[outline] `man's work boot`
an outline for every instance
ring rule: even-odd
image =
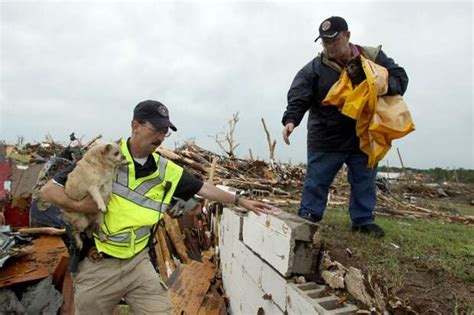
[[[354,226],[352,227],[352,231],[357,232],[378,238],[382,238],[385,234],[382,228],[373,222],[372,224],[370,224],[359,226]]]
[[[298,216],[313,223],[319,223],[321,220],[314,215],[310,213],[306,213],[302,214],[298,214]]]

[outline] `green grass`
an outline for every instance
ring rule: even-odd
[[[359,261],[366,262],[365,269],[372,274],[382,273],[389,275],[396,282],[397,277],[402,277],[408,268],[415,268],[419,271],[429,271],[446,273],[462,281],[474,282],[474,227],[464,225],[443,223],[426,220],[414,219],[405,219],[376,216],[376,222],[385,230],[386,236],[381,239],[377,239],[356,233],[351,232],[349,216],[347,210],[342,208],[327,208],[323,221],[322,238],[328,240],[332,240],[343,246],[349,247]],[[290,212],[295,212],[295,209],[290,209]]]
[[[466,200],[461,200],[447,201],[444,199],[432,199],[430,200],[426,200],[427,208],[432,209],[436,209],[443,210],[449,213],[464,215],[474,216],[474,206],[469,204]]]

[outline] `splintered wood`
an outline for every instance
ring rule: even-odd
[[[68,257],[67,250],[61,238],[57,236],[45,235],[41,235],[38,239],[34,240],[32,245],[26,248],[27,254],[16,259],[14,263],[9,263],[0,269],[0,288],[12,285],[45,278],[55,271],[63,257]]]
[[[214,264],[204,260],[203,262],[193,261],[189,264],[183,264],[177,269],[168,282],[173,308],[175,314],[184,314],[188,315],[201,314],[221,314],[225,309],[224,298],[212,290],[208,295],[208,292],[215,277],[217,268]]]

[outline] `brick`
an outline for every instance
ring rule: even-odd
[[[229,297],[231,314],[256,314],[263,311],[263,314],[353,314],[357,309],[354,305],[346,304],[338,305],[336,296],[319,297],[325,287],[314,283],[296,284],[285,278],[284,274],[304,270],[303,264],[314,264],[319,247],[313,245],[313,238],[319,235],[317,226],[293,216],[285,214],[276,217],[265,215],[259,217],[251,213],[243,218],[230,209],[225,209],[221,218],[219,234],[220,258],[224,289]],[[284,259],[274,260],[278,255],[288,256]],[[308,254],[311,258],[300,257]],[[277,261],[277,266],[270,263]]]
[[[317,254],[320,252],[319,243],[313,244],[313,239],[319,234],[318,225],[302,219],[295,215],[283,212],[277,215],[267,215],[263,214],[258,216],[253,213],[249,213],[243,220],[243,230],[242,234],[244,243],[272,266],[284,277],[289,277],[292,273],[307,274],[316,272]]]
[[[223,282],[226,293],[230,299],[230,314],[256,314],[260,307],[265,314],[282,314],[285,312],[276,305],[272,299],[261,289],[260,285],[253,280],[243,267],[236,259],[226,266],[230,266],[224,276],[224,269],[223,272]]]
[[[286,293],[287,281],[284,277],[265,262],[261,260],[262,264],[261,289],[266,293],[270,295],[275,304],[285,311],[286,307],[286,298],[287,292]]]
[[[286,309],[288,314],[320,314],[324,315],[341,314],[339,315],[348,314],[354,314],[359,309],[354,305],[346,303],[340,304],[337,303],[337,298],[333,295],[325,297],[319,297],[320,293],[325,288],[315,283],[308,283],[301,285],[290,283],[287,287],[287,307]]]

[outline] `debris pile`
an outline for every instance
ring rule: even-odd
[[[268,163],[258,160],[229,159],[209,152],[192,143],[188,143],[174,151],[159,147],[158,152],[165,157],[187,168],[195,175],[204,180],[213,174],[213,183],[233,187],[239,190],[241,194],[265,201],[280,207],[299,205],[305,174],[305,165],[291,165],[279,163]],[[450,185],[439,185],[431,183],[427,177],[418,175],[413,179],[409,176],[402,174],[393,182],[382,177],[377,179],[378,198],[376,211],[381,215],[415,218],[433,218],[449,222],[455,222],[467,224],[474,224],[474,217],[451,213],[425,202],[430,199],[453,197],[461,195],[474,196],[474,192],[461,185],[456,188]],[[348,206],[350,190],[350,186],[347,180],[346,169],[342,167],[331,186],[328,201],[328,206]],[[216,159],[216,165],[213,169],[212,159]]]
[[[220,217],[222,213],[222,205],[200,199],[190,210],[178,217],[166,215],[156,231],[155,257],[160,274],[169,287],[176,313],[196,314],[204,312],[225,313],[226,303],[219,266],[219,256],[216,252]],[[179,164],[204,181],[235,191],[248,198],[261,200],[282,208],[295,208],[299,203],[305,176],[305,166],[271,162],[249,159],[227,158],[206,150],[193,143],[187,143],[175,150],[161,148],[157,150],[162,156]],[[71,136],[71,144],[64,146],[51,141],[38,144],[12,145],[0,144],[0,226],[6,224],[15,227],[34,226],[63,227],[52,218],[47,222],[38,222],[32,214],[34,209],[50,207],[38,201],[38,190],[61,169],[75,162],[98,137],[83,145]],[[396,181],[377,179],[377,186],[379,190],[377,207],[378,215],[417,218],[435,218],[448,222],[474,224],[474,217],[450,212],[427,203],[427,199],[447,198],[474,195],[467,187],[429,184],[429,178],[399,176]],[[66,273],[67,253],[61,238],[55,234],[35,239],[34,246],[43,250],[43,255],[25,255],[11,259],[26,266],[20,271],[8,271],[9,260],[0,271],[0,288],[27,281],[45,279],[51,272],[51,265],[57,273],[55,285],[64,294],[63,310],[73,306],[72,295],[72,284]],[[346,171],[342,169],[331,186],[328,202],[329,206],[348,206],[350,187],[346,179]],[[342,278],[336,273],[326,272],[324,276],[338,286]],[[344,277],[351,274],[345,269]]]

